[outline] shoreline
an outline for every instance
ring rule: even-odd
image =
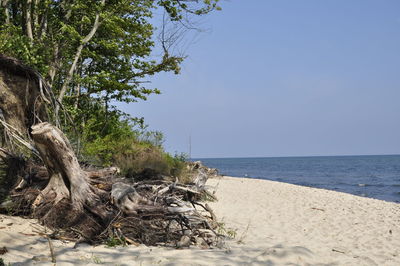
[[[219,169],[219,173],[227,176],[244,177],[249,177],[289,183],[299,185],[325,189],[348,193],[355,195],[383,200],[390,202],[400,203],[398,172],[397,170],[400,162],[400,155],[386,155],[384,156],[374,155],[368,156],[327,156],[305,157],[284,157],[220,159],[203,159],[205,165]]]
[[[280,265],[288,263],[299,265],[315,264],[360,265],[400,265],[400,204],[374,199],[361,197],[345,193],[266,180],[223,176],[208,180],[207,184],[216,194],[218,201],[209,204],[226,229],[237,234],[235,239],[228,240],[226,248],[204,250],[194,247],[183,250],[160,247],[135,246],[111,248],[100,246],[94,247],[82,243],[74,250],[74,243],[57,240],[52,240],[58,265],[97,265],[102,263],[108,265],[262,265],[269,264]],[[37,232],[44,229],[36,221],[22,218],[0,215],[0,247],[7,246],[8,252],[0,256],[6,263],[10,262],[14,265],[52,265],[47,238],[40,236]]]
[[[299,187],[315,189],[320,190],[324,190],[338,193],[352,196],[360,198],[381,201],[388,203],[399,204],[400,206],[400,202],[392,201],[381,199],[370,197],[359,195],[354,194],[347,192],[340,191],[326,188],[322,188],[304,185],[298,184],[289,183],[284,181],[280,181],[268,179],[246,176],[242,177],[238,176],[220,175],[219,176],[219,177],[213,179],[221,178],[225,178],[242,179],[258,180],[276,183],[282,184],[286,184]],[[366,184],[358,184],[359,187],[363,187],[361,186]]]

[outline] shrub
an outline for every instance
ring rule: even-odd
[[[162,148],[148,143],[138,142],[131,142],[130,145],[124,145],[113,157],[115,163],[122,171],[122,173],[128,177],[135,178],[136,180],[140,180],[156,178],[175,177],[181,178],[185,172],[185,161],[180,156],[172,156],[168,153],[164,152]]]
[[[94,164],[104,166],[117,165],[121,170],[123,175],[138,180],[157,178],[162,178],[166,176],[178,177],[184,181],[186,165],[186,156],[183,154],[173,156],[165,152],[162,147],[163,140],[163,134],[158,131],[147,131],[145,127],[141,127],[137,130],[133,130],[133,126],[126,120],[113,119],[108,121],[105,125],[95,119],[90,119],[86,125],[83,134],[84,144],[82,153],[85,161]],[[102,131],[102,135],[97,133]]]

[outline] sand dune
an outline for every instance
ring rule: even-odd
[[[216,191],[219,201],[211,204],[219,218],[224,222],[227,229],[236,232],[236,238],[227,242],[227,247],[221,249],[203,250],[196,248],[182,250],[143,246],[110,248],[102,246],[93,247],[81,244],[75,250],[72,243],[52,240],[58,265],[96,265],[100,264],[111,265],[400,265],[400,204],[392,203],[324,190],[309,188],[271,181],[225,177],[220,179],[209,180],[208,184]],[[44,230],[36,221],[0,215],[0,247],[7,246],[8,252],[0,257],[14,265],[52,265],[47,238],[39,236],[37,232]]]

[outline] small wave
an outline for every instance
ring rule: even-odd
[[[364,183],[360,183],[355,186],[362,187],[382,187],[391,186],[393,185],[378,184],[372,184]]]

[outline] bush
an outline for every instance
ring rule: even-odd
[[[164,151],[161,147],[154,146],[148,143],[138,142],[133,141],[129,145],[125,146],[115,153],[113,157],[115,165],[117,165],[122,171],[122,173],[128,177],[138,180],[150,179],[154,178],[175,177],[181,178],[185,172],[185,160],[184,162],[180,156],[172,156]]]
[[[157,178],[162,178],[166,176],[177,177],[184,180],[186,165],[186,156],[183,154],[173,156],[165,152],[162,147],[163,139],[162,133],[157,131],[147,131],[144,126],[137,130],[133,130],[133,126],[126,120],[122,120],[116,119],[107,121],[107,125],[101,124],[97,119],[90,119],[86,125],[83,134],[84,138],[83,153],[84,160],[96,165],[107,166],[114,165],[120,168],[123,175],[138,180]],[[102,132],[102,134],[96,134],[96,132]]]

